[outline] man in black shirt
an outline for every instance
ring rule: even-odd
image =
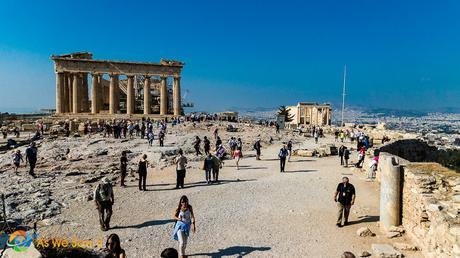
[[[125,187],[126,186],[124,182],[125,182],[125,178],[127,173],[127,167],[128,161],[126,153],[126,151],[122,151],[122,157],[120,159],[120,168],[121,176],[120,185],[121,187]]]
[[[349,181],[348,177],[343,177],[343,182],[338,185],[336,191],[334,195],[334,201],[338,203],[338,217],[336,225],[339,227],[342,227],[342,215],[344,218],[344,225],[348,225],[348,218],[350,211],[352,205],[354,205],[356,193],[355,195],[355,189],[353,185],[349,183]]]
[[[30,167],[29,174],[33,177],[35,177],[35,175],[34,171],[37,160],[37,153],[38,151],[35,142],[30,143],[30,147],[26,149],[26,164],[28,163]]]

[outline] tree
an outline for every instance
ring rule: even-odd
[[[294,117],[295,116],[290,114],[290,109],[283,105],[284,106],[280,106],[278,110],[278,115],[284,116],[284,121],[287,122],[292,122]]]

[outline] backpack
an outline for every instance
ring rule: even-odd
[[[98,194],[100,198],[101,201],[109,201],[111,198],[111,185],[109,184],[100,184],[98,188]]]

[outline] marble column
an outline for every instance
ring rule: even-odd
[[[97,81],[99,88],[98,86],[98,91],[97,108],[98,112],[104,110],[104,94],[106,94],[104,90],[103,80],[102,76],[104,76],[101,74],[97,74],[96,79],[97,77]]]
[[[129,115],[134,114],[135,108],[135,101],[134,82],[134,76],[132,75],[128,75],[127,78],[127,114]]]
[[[98,75],[96,74],[92,74],[92,78],[91,95],[91,113],[94,114],[98,113],[99,111],[98,106],[99,94],[100,90],[99,92]]]
[[[382,156],[379,162],[380,172],[380,218],[379,225],[384,231],[388,229],[393,226],[399,226],[401,223],[401,215],[400,211],[401,199],[401,167],[396,157],[392,156]]]
[[[118,81],[119,75],[115,74],[111,74],[110,77],[109,96],[109,114],[114,114],[118,113],[119,107],[119,88]]]
[[[151,102],[150,85],[150,78],[149,76],[145,76],[144,85],[144,114],[146,115],[151,113]]]
[[[67,77],[68,95],[68,112],[71,113],[73,112],[73,75],[72,73],[68,73]]]
[[[56,113],[58,114],[63,113],[63,104],[64,104],[63,100],[63,96],[64,78],[64,73],[60,72],[57,72],[56,75]]]
[[[180,82],[181,77],[174,77],[173,88],[173,110],[174,116],[180,116],[181,114],[181,101]]]
[[[160,96],[160,115],[167,115],[168,109],[168,101],[167,82],[167,77],[161,77]]]
[[[63,100],[64,104],[64,108],[63,112],[66,113],[70,112],[69,111],[69,77],[68,79],[69,75],[68,73],[64,73],[64,87],[63,91],[64,96]]]
[[[80,87],[81,89],[80,83],[79,83],[81,79],[79,77],[81,76],[77,73],[75,73],[74,75],[73,73],[72,91],[73,107],[72,109],[74,114],[80,113],[81,108],[80,103],[81,103],[80,98],[81,100]]]
[[[87,73],[83,73],[82,76],[82,111],[85,112],[89,112],[89,94],[88,89],[89,91],[88,84],[88,75]]]

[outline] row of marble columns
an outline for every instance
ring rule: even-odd
[[[84,113],[90,111],[88,93],[88,73],[66,73],[58,72],[56,75],[56,113]],[[104,94],[102,82],[102,74],[92,74],[91,101],[91,114],[98,114],[104,107]],[[119,110],[120,99],[119,78],[119,74],[110,74],[109,93],[109,114],[117,114]],[[135,106],[134,75],[127,75],[127,88],[126,115],[134,114]],[[180,77],[174,77],[173,88],[173,114],[178,117],[181,113]],[[167,77],[161,77],[160,96],[160,115],[168,115],[168,102]],[[144,115],[151,114],[151,102],[150,85],[151,80],[149,76],[145,76],[144,87]]]

